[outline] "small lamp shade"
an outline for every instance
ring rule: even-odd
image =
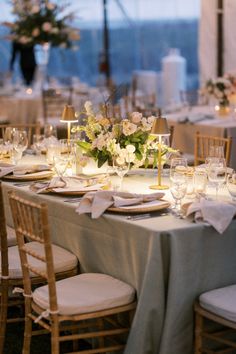
[[[166,136],[170,135],[169,128],[168,129],[167,119],[165,118],[159,117],[155,119],[152,126],[151,133],[149,134],[154,135],[159,135]]]
[[[60,120],[61,122],[66,123],[67,123],[67,135],[69,141],[70,139],[71,122],[72,123],[78,122],[78,121],[74,107],[71,105],[65,105],[62,115],[62,118]]]
[[[78,121],[74,107],[71,105],[65,105],[62,115],[61,119],[59,120],[62,122],[78,122]]]

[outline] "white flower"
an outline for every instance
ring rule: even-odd
[[[127,149],[128,153],[134,153],[135,151],[135,146],[131,144],[130,144],[126,146],[126,151]]]
[[[49,22],[44,22],[42,26],[42,30],[45,32],[50,32],[52,28],[52,24]]]
[[[35,14],[39,12],[40,11],[40,7],[38,5],[34,5],[31,10],[31,14]]]
[[[55,5],[55,4],[48,2],[46,5],[47,9],[52,11],[53,10],[54,10],[56,6]]]
[[[56,34],[60,33],[59,32],[59,29],[57,27],[53,27],[51,31],[51,33]]]
[[[101,133],[92,143],[92,147],[95,148],[99,148],[97,149],[102,150],[105,145],[106,147],[106,142],[104,137]]]
[[[137,128],[136,124],[131,123],[130,121],[125,119],[125,120],[122,121],[123,131],[124,135],[127,136],[128,136],[136,132]]]
[[[90,101],[86,101],[84,105],[86,112],[87,115],[93,115],[92,102]]]
[[[137,112],[133,112],[131,115],[131,121],[136,124],[140,123],[140,122],[142,118],[142,113]]]

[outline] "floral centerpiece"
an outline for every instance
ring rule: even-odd
[[[148,117],[143,117],[141,113],[137,112],[133,112],[125,119],[119,119],[107,116],[107,108],[97,113],[94,112],[91,101],[87,101],[85,104],[84,119],[84,125],[81,125],[72,129],[73,132],[83,132],[84,136],[84,141],[78,141],[78,145],[91,157],[98,163],[98,167],[101,167],[105,162],[112,163],[113,156],[118,155],[120,159],[120,163],[128,158],[132,168],[133,167],[148,166],[150,161],[150,152],[157,149],[157,145],[154,137],[149,134],[151,130],[153,122],[156,117],[152,116]],[[163,156],[168,152],[176,151],[166,145],[162,145],[162,154]]]
[[[229,107],[230,103],[235,103],[236,101],[236,75],[235,75],[231,73],[226,73],[223,77],[219,77],[215,79],[209,79],[206,83],[204,87],[200,90],[200,94],[206,97],[207,100],[209,101],[210,98],[214,98],[218,101],[219,107],[220,108],[225,108]]]
[[[79,40],[79,33],[77,29],[73,28],[69,25],[73,18],[73,14],[67,12],[67,6],[69,5],[60,6],[53,2],[46,0],[27,0],[23,1],[15,0],[11,0],[12,4],[12,11],[16,18],[14,23],[4,22],[12,30],[8,38],[23,45],[32,46],[36,44],[50,43],[53,46],[72,47],[74,42]]]

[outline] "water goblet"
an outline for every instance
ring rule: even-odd
[[[170,190],[175,202],[174,206],[173,207],[174,212],[177,217],[182,217],[181,204],[182,199],[184,198],[187,190],[187,180],[186,175],[181,173],[175,172],[172,176]]]
[[[130,168],[130,161],[129,156],[114,155],[113,158],[113,171],[118,175],[120,179],[119,184],[119,190],[122,190],[123,188],[123,181],[124,177],[128,172]]]
[[[208,176],[209,182],[213,183],[213,184],[215,187],[215,198],[218,199],[218,195],[219,187],[225,183],[226,179],[226,174],[227,170],[226,166],[226,162],[224,158],[212,158],[209,163],[208,170]]]
[[[233,173],[228,174],[226,183],[228,191],[232,198],[233,202],[236,202],[236,172],[234,171],[231,172]]]
[[[13,140],[12,142],[14,150],[13,155],[14,153],[14,158],[15,162],[18,162],[22,157],[23,152],[25,151],[28,145],[28,139],[27,132],[24,130],[16,129],[13,134]]]
[[[53,159],[54,169],[58,177],[62,178],[65,174],[68,166],[69,164],[69,162],[64,156],[60,155],[56,155],[58,156],[53,156]]]
[[[187,169],[187,159],[185,158],[173,158],[171,159],[170,170],[170,177],[171,181],[174,177],[175,176],[177,176],[177,174],[181,174],[186,175]]]
[[[194,172],[193,178],[194,186],[194,191],[195,193],[197,198],[200,198],[201,196],[205,196],[206,189],[207,183],[207,174],[205,170],[200,170],[196,169]]]
[[[41,152],[44,146],[44,142],[45,136],[42,134],[34,134],[33,137],[33,148],[35,149],[36,155],[40,155]]]

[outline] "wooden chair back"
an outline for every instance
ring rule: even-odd
[[[40,122],[35,122],[37,123],[14,124],[16,123],[4,124],[0,124],[0,135],[3,139],[4,135],[4,133],[7,127],[18,129],[23,129],[27,131],[28,135],[28,146],[30,147],[33,142],[33,135],[36,134],[40,134],[41,127]]]
[[[59,124],[59,121],[62,115],[63,110],[65,105],[71,105],[72,103],[73,90],[72,86],[67,88],[60,89],[54,89],[42,90],[43,110],[44,119],[45,123],[54,121]]]
[[[50,299],[50,310],[55,311],[57,310],[56,290],[55,283],[55,274],[54,270],[52,248],[49,229],[48,214],[47,206],[45,203],[37,204],[23,199],[11,192],[10,191],[9,198],[17,239],[22,267],[24,290],[25,295],[30,297],[32,290],[31,278],[30,273],[33,273],[45,280],[49,287]],[[44,251],[43,255],[29,249],[27,246],[26,238],[30,241],[35,241],[40,243],[44,246]],[[39,271],[29,260],[34,258],[44,263],[45,263],[45,271]]]
[[[209,155],[211,145],[212,146],[223,146],[224,154],[224,156],[226,160],[226,164],[229,165],[230,159],[232,140],[231,136],[230,138],[213,137],[215,136],[201,135],[198,131],[195,136],[194,155],[194,164],[195,166],[205,162],[206,157],[210,156]]]

